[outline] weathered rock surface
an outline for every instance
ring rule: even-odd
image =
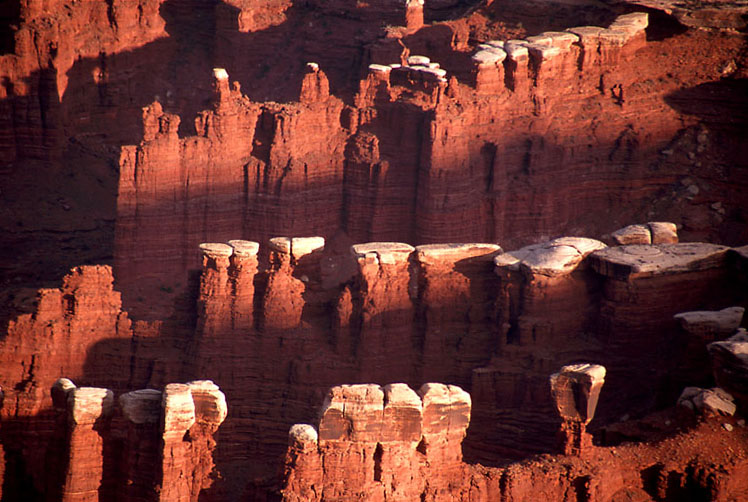
[[[642,244],[670,244],[678,242],[677,226],[673,223],[667,222],[651,222],[645,225],[641,224],[630,225],[613,232],[611,236],[617,245]]]
[[[529,496],[562,501],[567,497],[589,497],[594,500],[652,500],[665,493],[687,496],[694,487],[708,491],[712,499],[739,497],[746,491],[745,483],[736,479],[748,466],[743,460],[732,464],[721,448],[736,448],[739,456],[747,452],[745,428],[731,428],[730,437],[717,421],[707,421],[651,444],[629,444],[611,448],[601,447],[591,449],[584,460],[574,456],[545,456],[499,468],[466,463],[446,464],[428,461],[412,441],[379,442],[374,449],[367,440],[357,441],[349,436],[346,440],[322,441],[313,425],[297,424],[289,429],[282,495],[283,501],[332,501],[357,499],[402,501],[454,499],[475,502],[491,500],[520,500]],[[449,424],[454,424],[454,412],[462,406],[463,411],[458,413],[457,429],[461,431],[469,418],[469,395],[453,399],[454,395],[444,384],[426,384],[419,394],[432,396],[430,410],[424,399],[423,413],[424,438],[429,427],[425,424],[440,425],[430,430],[441,438],[449,434]],[[601,384],[601,366],[579,366],[563,373],[584,386],[580,380]],[[342,396],[345,392],[370,397],[375,386],[363,385],[331,390],[331,395]],[[677,447],[695,470],[693,474],[681,470],[671,453]],[[708,462],[715,461],[728,472],[713,471],[716,478],[708,482],[703,476]],[[683,487],[675,488],[666,478],[676,478],[683,481]],[[385,419],[379,422],[384,432],[393,424]],[[580,418],[579,409],[570,403],[575,418]],[[702,452],[694,458],[691,454],[696,451]]]
[[[748,5],[745,1],[729,2],[721,0],[702,0],[687,3],[668,0],[617,0],[612,3],[623,3],[635,5],[661,11],[672,16],[679,22],[686,26],[700,28],[733,30],[745,28],[746,24],[745,17],[748,12]]]
[[[701,311],[685,312],[677,314],[674,317],[680,324],[682,328],[690,334],[699,337],[707,343],[713,341],[724,338],[735,333],[742,321],[745,309],[742,307],[730,307],[717,311]]]
[[[551,369],[579,360],[599,360],[613,369],[628,365],[636,378],[612,376],[607,384],[625,410],[636,400],[626,389],[652,396],[663,388],[673,313],[742,304],[720,281],[723,266],[626,281],[598,275],[566,247],[539,254],[537,264],[491,273],[495,245],[459,246],[360,257],[352,264],[335,261],[336,239],[346,241],[499,242],[509,250],[565,233],[596,235],[631,221],[677,217],[686,238],[703,232],[744,243],[745,226],[739,223],[747,181],[743,178],[745,123],[737,112],[744,104],[740,76],[743,35],[673,30],[654,15],[631,13],[589,28],[556,16],[550,4],[542,28],[524,33],[497,14],[498,1],[467,11],[455,0],[342,2],[274,0],[25,2],[9,9],[13,28],[0,34],[0,181],[3,199],[2,294],[17,281],[33,287],[74,264],[113,260],[127,305],[164,323],[130,323],[111,287],[111,274],[80,269],[59,290],[43,291],[31,317],[18,317],[0,338],[0,383],[8,393],[0,436],[9,463],[5,497],[35,497],[62,455],[44,454],[57,424],[50,387],[63,374],[84,386],[108,387],[117,392],[195,378],[213,378],[230,396],[232,412],[220,430],[217,458],[232,493],[210,495],[242,501],[244,483],[269,487],[274,457],[286,446],[288,425],[308,418],[327,388],[346,382],[407,382],[414,390],[427,380],[476,388],[471,416],[490,406],[500,414],[473,422],[485,459],[548,450],[552,409],[546,382]],[[141,409],[129,407],[128,434],[152,438],[131,444],[132,473],[161,470],[160,431],[153,432],[153,393],[145,393]],[[246,241],[199,250],[198,243],[240,238],[263,243],[278,235],[317,235],[327,238],[326,249],[311,253],[271,251],[268,273],[258,245]],[[409,456],[382,446],[383,478],[406,501],[420,498],[407,484]],[[192,390],[196,421],[187,431],[195,454],[199,426],[209,431],[222,416],[220,400],[203,384],[201,402]],[[598,495],[581,474],[564,495],[535,483],[548,500]],[[412,394],[406,393],[392,412],[414,436]],[[531,487],[538,473],[511,473],[493,478],[506,486]],[[134,475],[132,498],[154,496],[155,479]],[[203,260],[199,286],[184,273]],[[606,480],[601,499],[611,499],[616,481]],[[489,54],[471,61],[477,40]],[[425,498],[443,496],[435,481]],[[490,482],[473,477],[477,493]],[[685,189],[678,182],[687,174],[694,178]],[[627,470],[636,487],[643,475]],[[512,43],[503,39],[538,34]]]
[[[605,276],[630,279],[655,275],[662,275],[703,270],[720,267],[724,262],[728,247],[705,243],[681,243],[666,245],[633,245],[608,248],[592,254],[590,262],[597,272]]]
[[[722,415],[731,416],[735,413],[736,409],[733,397],[729,393],[718,387],[710,389],[703,389],[696,387],[688,387],[683,390],[677,402],[678,406],[685,407],[701,415],[708,416],[717,416]]]
[[[552,374],[550,378],[551,391],[558,411],[562,419],[560,434],[562,439],[562,452],[567,455],[584,456],[592,445],[592,439],[590,434],[586,432],[586,427],[594,417],[601,389],[605,379],[606,369],[600,365],[586,363],[565,366],[557,373]]]
[[[707,346],[712,360],[714,375],[718,385],[734,396],[739,402],[744,403],[748,402],[748,336],[743,331],[724,341],[713,342]]]

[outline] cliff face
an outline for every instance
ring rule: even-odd
[[[332,388],[322,408],[319,426],[297,424],[291,427],[285,464],[283,496],[284,501],[349,500],[353,499],[407,501],[412,500],[449,501],[526,500],[537,497],[553,500],[623,501],[677,500],[682,497],[710,500],[731,500],[746,497],[748,487],[741,478],[748,467],[746,460],[746,428],[733,429],[730,419],[711,419],[692,429],[674,420],[669,436],[651,444],[628,445],[610,448],[588,446],[583,459],[578,455],[550,455],[502,468],[463,463],[459,446],[470,418],[470,396],[457,387],[426,383],[417,393],[402,383],[381,388],[371,385],[352,385]],[[740,448],[736,457],[722,456],[720,448]],[[576,405],[572,402],[561,406],[562,398],[556,395],[562,415]],[[694,444],[709,445],[710,450],[694,449]],[[439,444],[439,459],[434,458],[434,445]]]
[[[436,481],[401,484],[400,462],[444,466],[443,480],[464,479],[478,467],[461,463],[463,450],[469,462],[496,463],[554,449],[557,425],[547,381],[549,370],[582,360],[600,361],[608,368],[607,387],[601,395],[600,423],[610,423],[625,414],[673,404],[683,386],[703,385],[707,362],[675,349],[681,333],[676,312],[746,303],[742,249],[701,243],[634,244],[611,247],[590,238],[563,238],[505,253],[494,244],[452,244],[412,246],[400,243],[355,244],[346,257],[326,247],[322,237],[278,238],[263,245],[243,240],[202,244],[203,267],[197,293],[197,325],[176,322],[132,325],[121,310],[108,267],[80,267],[56,290],[41,290],[37,310],[12,322],[1,353],[8,358],[0,383],[5,391],[1,431],[11,494],[33,487],[39,493],[83,493],[96,489],[89,486],[90,458],[71,453],[69,471],[60,471],[53,461],[68,450],[65,440],[112,433],[112,440],[102,439],[102,456],[106,459],[110,440],[132,488],[121,492],[122,480],[102,466],[100,485],[128,497],[153,492],[158,472],[175,480],[162,496],[189,497],[208,486],[192,479],[210,479],[211,465],[200,453],[213,450],[222,481],[208,489],[212,499],[235,499],[274,485],[289,425],[312,417],[327,388],[345,381],[375,381],[380,384],[332,392],[320,426],[320,452],[287,460],[304,472],[325,471],[318,483],[331,483],[329,498],[381,490],[382,480],[392,478],[394,497],[443,492]],[[179,396],[192,395],[195,413],[223,413],[200,401],[212,384],[166,385],[166,394],[175,404],[174,429],[159,442],[156,418],[137,418],[159,402],[159,391],[138,391],[119,400],[129,426],[116,416],[110,430],[96,417],[68,424],[51,410],[56,394],[47,390],[62,373],[121,392],[136,387],[159,387],[174,379],[210,378],[221,386],[233,410],[215,439],[200,439]],[[398,380],[413,386],[438,379],[470,389],[472,419],[463,445],[467,420],[462,421],[455,440],[424,432],[442,421],[444,399],[434,397],[434,418],[424,401],[431,393],[451,395],[451,387],[422,388],[419,400],[404,386],[378,387]],[[367,425],[371,418],[391,416],[404,422],[396,427]],[[352,465],[348,457],[357,447],[373,464]],[[403,435],[389,447],[376,447],[387,434]],[[150,451],[157,443],[166,450],[163,463]],[[96,399],[107,397],[86,389],[80,399]],[[300,480],[287,493],[304,498]],[[268,266],[259,267],[257,257],[267,252]],[[200,426],[215,433],[212,417]],[[71,350],[88,354],[82,364]],[[685,362],[694,372],[674,371]],[[475,482],[492,493],[490,481]],[[572,449],[587,443],[569,440]],[[334,484],[345,478],[347,488]]]
[[[238,413],[229,418],[223,432],[218,464],[243,471],[249,467],[236,459],[251,457],[253,451],[273,457],[286,442],[281,424],[311,416],[327,385],[344,381],[407,382],[414,386],[433,380],[451,381],[472,391],[473,421],[463,448],[470,459],[490,463],[553,449],[555,424],[546,376],[555,367],[591,358],[609,367],[608,387],[601,397],[601,421],[613,421],[635,409],[651,409],[674,402],[683,386],[702,383],[707,360],[694,363],[677,341],[682,335],[672,315],[690,309],[745,303],[728,248],[709,244],[679,243],[609,247],[593,239],[563,238],[505,253],[492,244],[460,244],[411,246],[401,243],[355,244],[346,259],[323,247],[320,238],[277,238],[270,243],[270,269],[255,275],[256,257],[263,247],[243,241],[203,245],[204,263],[198,327],[191,370],[219,382]],[[687,362],[692,371],[678,369]],[[660,296],[656,291],[669,291],[669,296]]]
[[[744,430],[726,439],[710,423],[660,445],[595,451],[591,463],[553,457],[500,469],[487,467],[555,448],[557,424],[547,376],[563,365],[595,360],[609,369],[598,415],[601,424],[673,403],[684,385],[713,385],[705,343],[718,360],[717,381],[743,397],[742,358],[730,331],[686,336],[674,313],[746,305],[746,250],[727,246],[746,242],[745,70],[743,34],[685,30],[654,14],[584,10],[597,26],[583,26],[562,7],[543,4],[553,23],[530,33],[499,19],[510,7],[493,1],[465,11],[463,2],[182,0],[115,2],[26,1],[18,7],[13,54],[0,54],[0,192],[5,200],[0,258],[0,383],[0,488],[7,499],[124,500],[272,500],[285,452],[285,497],[289,500],[401,499],[521,499],[532,490],[551,500],[660,500],[698,493],[719,501],[745,492]],[[579,422],[564,417],[568,452],[589,446]],[[622,224],[666,218],[678,222],[683,237],[726,244],[678,243],[674,224],[648,223],[605,235]],[[603,441],[646,436],[623,427],[597,433]],[[321,401],[327,402],[318,429],[306,425],[287,432],[292,423],[312,421]],[[215,381],[229,398],[230,415],[215,385]]]
[[[479,240],[514,246],[582,229],[598,236],[629,220],[660,214],[676,217],[688,236],[704,236],[721,217],[703,204],[717,197],[691,178],[678,182],[704,162],[713,135],[706,121],[701,125],[668,99],[677,86],[663,76],[666,52],[675,61],[687,50],[700,80],[719,75],[719,57],[733,56],[740,43],[724,35],[718,57],[692,48],[704,43],[693,33],[648,42],[646,13],[620,15],[608,28],[578,27],[507,42],[493,41],[474,52],[457,37],[458,28],[449,24],[428,26],[413,34],[390,35],[371,44],[359,89],[348,106],[330,95],[325,65],[310,62],[302,72],[291,72],[294,103],[280,105],[250,102],[222,70],[214,80],[214,109],[199,114],[195,124],[197,136],[178,137],[180,118],[165,114],[157,103],[144,111],[145,136],[139,145],[122,149],[115,240],[116,271],[131,304],[140,311],[135,298],[153,298],[158,288],[174,288],[181,271],[197,264],[196,245],[201,241],[240,238],[262,241],[274,235],[312,233],[331,238],[344,233],[355,241],[392,240],[419,243]],[[720,186],[720,207],[737,204],[740,178],[717,180],[708,169],[692,175],[711,178],[709,190]],[[675,153],[689,148],[690,167],[685,169]],[[681,197],[681,188],[693,186],[687,193],[694,205]],[[684,74],[692,69],[676,66],[668,71]],[[714,154],[726,160],[733,154],[724,150]],[[339,67],[328,68],[339,79]],[[409,58],[417,49],[426,55]],[[134,278],[148,278],[135,287]]]

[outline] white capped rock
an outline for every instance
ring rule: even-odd
[[[291,252],[293,257],[297,260],[316,251],[324,250],[325,242],[324,237],[316,236],[311,237],[296,237],[291,240]]]
[[[195,408],[190,386],[185,384],[174,383],[166,385],[162,397],[163,419],[163,434],[179,436],[183,434],[194,424],[196,419]]]
[[[686,407],[700,414],[710,416],[732,416],[737,409],[732,396],[723,389],[718,387],[710,389],[704,389],[696,387],[687,387],[683,391],[677,402],[678,406]]]
[[[382,65],[378,64],[370,64],[368,68],[369,68],[369,71],[375,72],[388,73],[392,70],[391,66]]]
[[[675,314],[674,319],[687,331],[691,333],[700,335],[707,334],[724,337],[734,333],[739,327],[742,321],[745,309],[743,307],[735,306],[716,311],[694,311]]]
[[[383,386],[385,406],[407,406],[422,409],[422,402],[417,393],[406,384],[402,383],[394,383]]]
[[[618,245],[643,244],[652,244],[652,237],[650,229],[647,225],[637,224],[632,224],[617,230],[611,233],[611,236]]]
[[[596,251],[590,255],[590,262],[593,268],[602,275],[624,279],[631,277],[645,277],[660,274],[668,274],[710,269],[723,266],[728,247],[705,243],[680,243],[678,244],[643,245],[629,245],[606,248]]]
[[[66,378],[59,378],[53,385],[51,388],[51,396],[54,407],[60,410],[66,409],[68,396],[70,391],[76,388],[76,385],[70,380]]]
[[[579,36],[571,32],[566,31],[562,32],[553,31],[551,32],[544,32],[540,34],[540,37],[546,38],[550,38],[550,45],[557,47],[563,50],[569,49],[571,45],[579,41]]]
[[[652,238],[652,244],[665,244],[678,243],[679,239],[677,231],[677,224],[670,222],[648,222],[647,224],[650,230]]]
[[[499,245],[487,243],[446,243],[444,244],[436,244],[420,245],[415,248],[418,261],[422,263],[433,263],[441,261],[453,262],[462,259],[468,259],[500,253],[502,248]]]
[[[213,259],[220,257],[230,257],[233,252],[233,249],[230,245],[222,243],[203,243],[199,245],[199,247],[203,254],[203,255]]]
[[[318,443],[318,434],[316,429],[312,425],[306,424],[294,424],[289,430],[289,444],[293,444],[306,445],[310,444],[315,445]]]
[[[594,251],[605,248],[605,244],[594,239],[575,237],[564,237],[541,244],[530,246],[519,251],[510,253],[521,259],[520,268],[525,274],[536,275],[556,276],[570,273],[577,268],[586,257]]]
[[[227,415],[228,411],[227,405],[224,393],[220,391],[219,387],[210,380],[199,380],[188,383],[193,398],[196,420],[202,423],[206,423],[215,427],[223,423]]]
[[[507,54],[510,59],[515,60],[521,59],[529,57],[529,53],[527,48],[526,43],[517,41],[507,41],[504,45],[504,50]]]
[[[227,72],[224,68],[213,68],[213,74],[215,79],[220,80],[228,80],[229,76]]]
[[[501,49],[496,48],[480,50],[472,56],[473,62],[479,65],[494,65],[499,63],[506,58],[506,53]]]
[[[550,46],[552,41],[551,37],[547,36],[539,35],[534,36],[526,37],[527,44],[536,44]]]
[[[407,61],[409,66],[410,65],[422,65],[427,66],[430,62],[430,58],[420,55],[413,55],[408,57]]]
[[[603,365],[584,363],[576,364],[563,366],[560,371],[561,374],[565,374],[571,378],[584,379],[589,379],[592,383],[603,382],[606,375],[606,369]]]
[[[83,424],[93,424],[100,418],[105,418],[111,415],[114,401],[114,396],[112,391],[104,388],[81,387],[69,390],[67,403],[69,423],[78,425]]]
[[[242,240],[231,240],[227,242],[233,249],[233,254],[239,256],[243,257],[256,256],[259,250],[259,244],[258,242]]]
[[[528,51],[532,56],[541,60],[542,61],[548,60],[558,56],[562,53],[562,49],[554,46],[536,43],[531,43],[527,45]]]
[[[414,247],[405,243],[391,242],[371,242],[367,243],[356,244],[351,247],[352,254],[358,259],[372,260],[380,264],[393,264],[406,261],[410,255],[415,249]]]

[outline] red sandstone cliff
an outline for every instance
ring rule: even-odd
[[[347,382],[449,382],[472,391],[473,417],[464,446],[468,460],[493,463],[551,449],[554,429],[546,376],[563,364],[594,358],[612,369],[599,417],[606,423],[629,412],[672,403],[683,385],[706,384],[705,354],[676,353],[680,332],[673,313],[745,303],[745,252],[713,244],[650,245],[596,250],[602,243],[558,240],[502,255],[497,244],[418,246],[393,242],[358,244],[350,257],[347,241],[400,240],[415,244],[445,241],[497,241],[507,250],[566,233],[599,236],[625,223],[668,216],[682,224],[686,236],[714,235],[730,244],[745,242],[743,133],[745,100],[741,76],[741,35],[677,30],[655,16],[645,33],[642,15],[614,17],[609,28],[555,22],[529,34],[488,21],[502,10],[488,5],[460,19],[421,26],[418,3],[278,2],[26,2],[19,11],[15,53],[0,56],[0,174],[9,217],[2,217],[3,299],[24,307],[15,285],[37,286],[76,263],[114,261],[118,287],[137,314],[161,318],[161,323],[130,323],[106,267],[81,266],[63,280],[63,287],[42,289],[32,315],[1,314],[12,321],[0,337],[0,385],[6,393],[0,419],[0,477],[6,498],[63,494],[119,493],[123,500],[196,497],[235,500],[278,488],[276,473],[291,423],[310,421],[327,388]],[[363,494],[388,481],[394,497],[479,497],[539,490],[551,498],[675,497],[696,491],[717,498],[741,491],[743,448],[714,457],[715,448],[745,444],[740,433],[726,439],[709,430],[684,437],[677,463],[666,457],[679,446],[677,439],[659,448],[632,447],[620,464],[613,450],[599,454],[595,473],[572,459],[498,471],[456,461],[457,450],[442,451],[453,463],[430,489],[398,482],[409,475],[403,460],[421,459],[418,449],[352,445],[344,438],[328,448],[335,463]],[[53,410],[48,388],[61,376],[118,392],[198,378],[212,378],[226,391],[232,412],[213,440],[216,424],[211,418],[175,428],[166,440],[155,424],[162,410],[100,428],[89,419],[70,422]],[[305,439],[293,447],[313,455],[287,496],[301,496],[322,457]],[[425,5],[427,16],[448,17],[457,3],[444,0]],[[256,239],[203,246],[200,285],[186,271],[199,266],[201,242]],[[349,466],[343,451],[371,453],[365,464]],[[280,234],[333,236],[323,250],[320,238],[266,239]],[[223,480],[209,487],[213,447]],[[508,33],[524,36],[568,27],[510,43]],[[725,468],[719,476],[704,466],[711,462]],[[123,477],[110,476],[112,465],[122,466]],[[151,409],[154,393],[138,394]],[[350,496],[338,483],[329,493]],[[696,371],[672,371],[683,362]],[[645,467],[638,456],[658,458]],[[96,444],[91,457],[80,445]],[[383,27],[372,18],[404,26]]]
[[[212,378],[225,391],[232,411],[215,439],[203,441],[196,431],[184,436],[191,423],[163,443],[171,460],[160,468],[180,480],[188,470],[203,481],[213,464],[183,464],[216,446],[215,463],[223,479],[209,490],[215,499],[242,497],[275,484],[276,460],[285,446],[288,425],[311,417],[326,388],[344,381],[419,382],[440,379],[472,389],[472,420],[463,449],[470,460],[494,463],[554,448],[556,424],[546,380],[551,369],[582,359],[601,361],[609,368],[608,384],[601,397],[600,421],[611,422],[625,413],[673,403],[683,386],[703,384],[705,362],[672,350],[679,332],[673,314],[697,308],[745,303],[742,250],[697,243],[612,246],[591,239],[565,238],[503,254],[497,245],[483,244],[409,246],[397,243],[355,244],[347,258],[325,249],[321,237],[271,239],[268,268],[258,270],[257,257],[261,247],[245,240],[201,245],[203,268],[197,304],[198,321],[193,328],[175,321],[151,326],[141,323],[132,328],[111,287],[111,271],[105,267],[83,267],[69,276],[60,290],[42,290],[37,311],[15,320],[3,341],[7,372],[0,382],[5,392],[1,433],[7,471],[15,473],[14,482],[5,485],[13,494],[34,482],[39,493],[85,492],[72,477],[65,483],[53,460],[66,450],[64,436],[55,435],[55,420],[48,388],[63,373],[94,385],[107,385],[121,392],[135,386],[159,386],[179,376]],[[123,444],[121,473],[133,482],[132,493],[154,493],[158,480],[146,474],[159,459],[137,454],[156,444],[156,421],[124,412],[135,425],[115,427],[115,444]],[[171,485],[174,494],[199,493],[203,482]],[[120,486],[117,476],[108,478],[106,465],[100,478],[108,491]],[[84,364],[77,363],[68,349],[77,345],[89,354]],[[74,423],[73,437],[89,435],[86,420]],[[695,373],[671,372],[687,359]],[[400,459],[402,451],[381,451],[382,458]],[[137,394],[146,408],[151,396]],[[27,355],[10,364],[20,349]],[[185,395],[187,386],[172,389]]]
[[[174,288],[182,271],[198,262],[193,250],[200,241],[240,237],[260,241],[278,234],[316,233],[331,238],[343,230],[354,240],[396,240],[419,243],[474,240],[495,241],[511,246],[579,229],[599,234],[634,217],[649,218],[653,200],[661,201],[657,207],[684,224],[687,235],[704,235],[710,211],[694,207],[681,212],[682,203],[663,195],[686,174],[681,163],[659,154],[698,125],[668,98],[677,88],[662,77],[666,67],[664,55],[677,60],[681,50],[700,60],[699,78],[707,79],[721,71],[714,54],[691,50],[692,44],[703,44],[695,33],[658,41],[646,41],[647,15],[638,13],[618,17],[608,28],[580,27],[507,42],[493,41],[472,51],[464,44],[454,44],[452,25],[423,27],[422,35],[402,38],[394,52],[373,51],[351,107],[330,96],[325,64],[309,63],[301,74],[293,73],[296,103],[282,105],[253,103],[229,84],[230,75],[214,76],[214,108],[197,116],[197,136],[178,137],[179,118],[164,113],[156,103],[144,112],[145,136],[139,146],[123,148],[115,239],[116,271],[130,300],[154,297],[158,288]],[[722,204],[736,204],[739,184],[722,186]],[[740,42],[724,36],[719,48],[726,58],[735,53]],[[709,133],[699,133],[699,154],[708,149]],[[421,48],[427,56],[400,57]],[[690,71],[676,66],[671,72]]]

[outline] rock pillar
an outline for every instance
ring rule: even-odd
[[[562,367],[560,371],[551,375],[550,380],[552,395],[559,413],[562,419],[560,434],[563,454],[581,456],[592,447],[591,435],[586,432],[586,427],[594,416],[606,372],[604,366],[592,364],[575,364]]]
[[[61,501],[68,502],[99,501],[99,493],[103,476],[103,460],[104,444],[109,432],[109,421],[113,407],[113,392],[109,389],[86,387],[70,389],[67,394],[68,460],[67,470],[63,483]]]

